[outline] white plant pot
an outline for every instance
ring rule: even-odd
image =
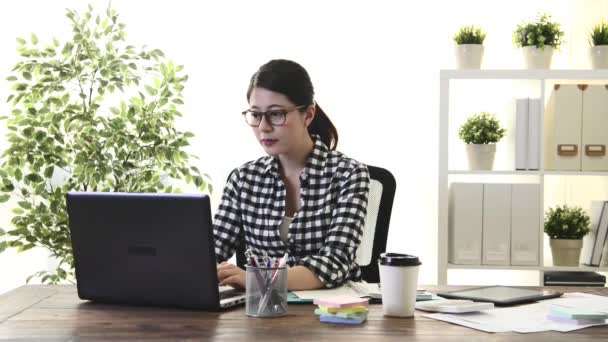
[[[582,247],[583,245],[583,239],[550,239],[550,244],[553,260],[553,266],[578,266]]]
[[[472,170],[492,170],[496,149],[496,144],[467,144],[466,146],[468,159],[469,163],[469,168]]]
[[[480,44],[461,44],[455,46],[455,50],[456,64],[458,69],[480,69],[484,50],[484,46]]]
[[[599,46],[590,47],[589,52],[592,69],[608,69],[608,45],[597,45]]]
[[[525,67],[528,69],[550,69],[553,53],[553,47],[549,46],[545,46],[542,50],[534,46],[526,46],[522,48]]]

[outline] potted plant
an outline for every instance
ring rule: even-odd
[[[550,238],[550,243],[553,259],[553,264],[557,266],[578,266],[583,242],[583,237],[590,232],[590,219],[586,212],[580,207],[570,207],[566,205],[560,206],[559,205],[554,208],[549,208],[545,214],[544,231]]]
[[[589,50],[592,69],[608,69],[608,22],[602,21],[601,23],[594,26],[592,30],[589,34],[589,42],[591,46]]]
[[[0,253],[8,247],[23,251],[36,247],[45,248],[57,264],[55,269],[37,273],[43,283],[55,283],[74,279],[74,268],[65,199],[66,191],[128,192],[176,192],[179,186],[192,182],[194,191],[207,191],[208,178],[191,163],[193,157],[184,150],[193,134],[175,129],[176,119],[181,116],[179,109],[183,102],[182,93],[187,77],[179,66],[166,59],[162,51],[137,48],[125,42],[124,24],[120,21],[116,11],[108,7],[104,14],[95,14],[91,6],[83,13],[66,10],[73,37],[62,43],[56,39],[45,45],[33,33],[28,40],[17,38],[19,58],[7,80],[13,85],[7,100],[12,110],[4,118],[8,124],[8,145],[0,158],[0,203],[12,200],[12,229],[0,230]]]
[[[459,130],[459,136],[466,144],[469,165],[472,170],[492,170],[496,148],[496,144],[506,133],[506,129],[502,128],[498,120],[495,115],[487,112],[482,112],[469,117]]]
[[[563,37],[564,33],[560,28],[560,24],[550,20],[550,16],[546,14],[542,14],[533,22],[523,22],[518,26],[513,35],[513,39],[516,46],[522,48],[525,64],[528,69],[549,69],[550,67],[554,50],[558,50],[563,43]]]
[[[457,68],[462,69],[480,69],[482,61],[484,49],[483,44],[486,34],[481,28],[473,26],[462,26],[459,31],[453,38],[456,43],[455,50]]]

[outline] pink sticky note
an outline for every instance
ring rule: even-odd
[[[347,308],[357,306],[368,306],[368,298],[363,298],[348,296],[336,296],[334,297],[328,297],[314,300],[314,304],[326,307],[333,308]]]

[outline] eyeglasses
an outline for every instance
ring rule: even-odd
[[[286,120],[286,115],[289,113],[306,107],[306,105],[301,105],[303,106],[298,106],[291,109],[276,109],[265,111],[257,111],[249,109],[242,112],[243,115],[247,124],[254,127],[258,127],[261,123],[263,117],[265,117],[267,122],[274,126],[280,126],[285,124]]]

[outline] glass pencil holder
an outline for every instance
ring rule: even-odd
[[[247,265],[246,268],[246,315],[254,317],[278,317],[287,315],[287,267],[262,267]]]

